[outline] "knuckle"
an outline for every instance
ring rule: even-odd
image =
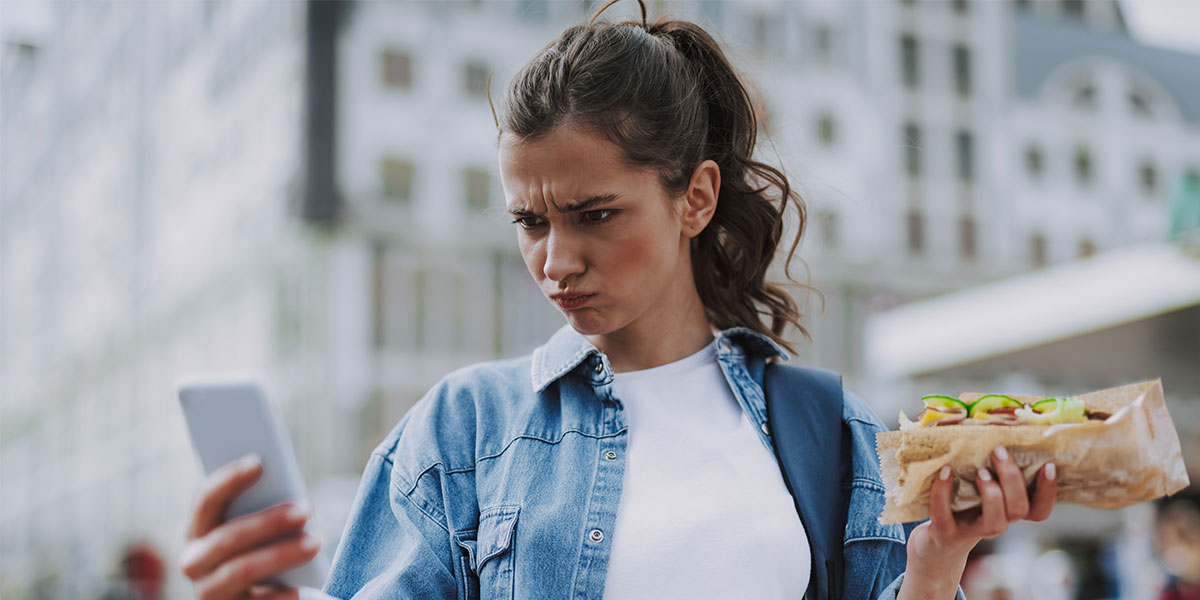
[[[184,549],[180,559],[180,572],[188,579],[194,581],[198,580],[203,574],[200,570],[200,552],[196,542],[187,544]]]

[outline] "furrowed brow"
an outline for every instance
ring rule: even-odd
[[[567,213],[572,212],[580,212],[592,209],[598,206],[610,203],[615,201],[620,197],[614,193],[609,193],[590,197],[558,208],[559,212]],[[522,208],[510,208],[507,212],[517,218],[536,216],[536,213],[528,209]]]
[[[610,203],[618,199],[618,195],[613,193],[593,196],[559,208],[561,212],[579,212],[588,210],[604,204]]]

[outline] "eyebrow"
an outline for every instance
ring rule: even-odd
[[[616,201],[619,197],[616,193],[610,193],[589,197],[568,205],[559,208],[559,211],[564,213],[575,212],[580,212],[592,209],[598,206]],[[520,217],[527,216],[531,216],[535,213],[526,209],[515,208],[508,211],[511,215]]]

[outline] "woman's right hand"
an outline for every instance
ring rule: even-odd
[[[242,459],[225,466],[208,476],[191,512],[186,536],[187,541],[181,557],[181,571],[194,585],[196,597],[201,600],[220,600],[250,598],[299,598],[295,587],[272,587],[254,584],[306,563],[315,557],[320,545],[318,538],[302,531],[310,516],[308,507],[298,503],[286,503],[224,522],[224,515],[234,499],[250,487],[262,476],[262,463],[256,459]]]

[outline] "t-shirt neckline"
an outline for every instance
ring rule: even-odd
[[[710,343],[700,350],[679,360],[655,367],[634,371],[614,373],[615,379],[625,381],[647,377],[663,376],[677,374],[713,362],[716,356],[716,341],[715,337]]]

